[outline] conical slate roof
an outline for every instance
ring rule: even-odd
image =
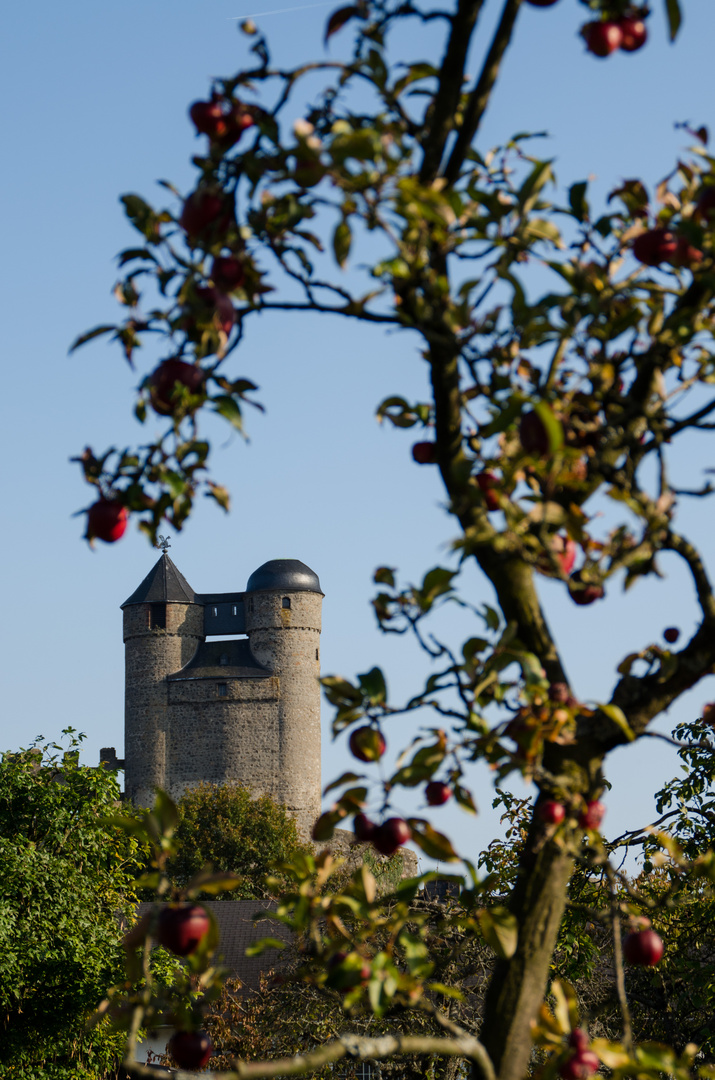
[[[167,554],[163,553],[159,560],[135,591],[121,606],[121,608],[136,604],[151,602],[197,603],[194,591]]]

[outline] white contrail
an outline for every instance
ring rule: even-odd
[[[234,17],[229,17],[228,21],[234,21],[247,19],[258,18],[269,15],[279,14],[327,6],[332,6],[334,0],[327,0],[327,2],[299,6],[281,9],[277,9],[270,11],[265,11]]]

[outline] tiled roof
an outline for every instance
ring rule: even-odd
[[[149,602],[197,603],[196,595],[191,587],[167,554],[163,553],[159,560],[135,591],[121,606],[123,608],[131,605]]]
[[[289,943],[292,937],[291,931],[281,923],[270,919],[256,918],[258,912],[269,912],[276,907],[268,902],[256,900],[226,900],[222,901],[201,901],[202,905],[211,910],[218,924],[220,940],[217,956],[230,971],[231,976],[240,978],[246,988],[255,990],[259,988],[260,975],[275,966],[280,959],[281,951],[271,948],[258,956],[246,957],[245,952],[247,947],[263,937],[273,937]],[[137,913],[139,917],[151,909],[152,904],[143,903],[138,905]]]

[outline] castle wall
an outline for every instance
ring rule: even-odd
[[[179,798],[188,789],[202,782],[217,784],[238,783],[250,788],[255,795],[266,793],[279,800],[279,679],[230,679],[222,684],[217,680],[188,680],[169,683],[170,732],[167,759],[168,790],[173,798]],[[223,684],[227,695],[218,698],[218,689]]]

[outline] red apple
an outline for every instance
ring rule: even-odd
[[[201,368],[176,358],[171,358],[162,362],[153,373],[149,386],[151,404],[155,411],[161,415],[169,415],[173,413],[176,406],[176,400],[180,394],[180,388],[185,388],[190,394],[197,394],[200,390],[204,380],[205,374]]]
[[[411,829],[404,819],[397,817],[393,817],[388,819],[376,829],[372,842],[377,851],[385,855],[391,855],[411,838]]]
[[[648,36],[645,22],[638,14],[630,14],[622,17],[616,22],[621,31],[622,37],[620,48],[625,51],[631,52],[636,51],[644,45]]]
[[[577,604],[582,606],[591,604],[595,601],[604,597],[605,591],[602,585],[594,583],[584,582],[582,579],[581,572],[577,571],[570,576],[568,585],[570,598]]]
[[[672,259],[673,265],[679,267],[687,267],[703,260],[703,252],[689,243],[686,238],[682,236],[678,237],[676,251]]]
[[[586,1049],[582,1051],[577,1051],[561,1065],[559,1073],[562,1080],[583,1080],[597,1072],[600,1066],[600,1060],[594,1052]]]
[[[483,471],[476,476],[476,481],[482,493],[486,507],[489,512],[495,511],[500,509],[500,502],[497,494],[499,487],[499,478],[493,473],[489,471]]]
[[[678,255],[679,241],[676,235],[668,229],[659,227],[640,234],[633,243],[633,254],[641,262],[649,266],[657,266],[663,262],[670,262]]]
[[[212,1051],[212,1044],[208,1034],[204,1031],[191,1032],[185,1031],[177,1031],[170,1039],[166,1049],[180,1069],[193,1070],[203,1069],[209,1062]]]
[[[568,576],[571,572],[575,562],[577,551],[577,547],[574,541],[570,537],[559,534],[553,537],[552,547],[564,574]]]
[[[569,1045],[576,1049],[577,1052],[582,1052],[588,1049],[590,1042],[587,1032],[583,1029],[579,1028],[575,1028],[571,1032],[568,1039]]]
[[[187,956],[197,948],[209,930],[210,920],[205,908],[198,904],[166,905],[161,908],[158,918],[156,935],[158,943],[180,956]]]
[[[560,566],[564,575],[568,576],[572,571],[576,558],[577,546],[571,538],[562,534],[556,534],[551,541],[551,547],[557,562]],[[550,560],[546,554],[542,554],[537,558],[536,567],[543,573],[553,575],[554,571]]]
[[[571,701],[571,696],[568,685],[564,681],[550,684],[549,693],[549,699],[553,702],[559,704],[569,704]]]
[[[426,785],[425,792],[426,800],[429,806],[437,806],[442,805],[448,801],[451,796],[451,789],[447,783],[436,781],[431,781]]]
[[[436,461],[436,445],[434,442],[424,441],[415,443],[412,448],[412,456],[415,461],[420,464],[434,464]]]
[[[701,711],[701,718],[703,722],[711,726],[715,726],[715,701],[704,705]]]
[[[212,286],[198,286],[195,291],[198,298],[209,308],[213,308],[214,318],[218,326],[225,334],[229,334],[235,322],[235,310],[229,297]]]
[[[353,831],[358,841],[363,842],[367,842],[371,841],[375,833],[377,827],[364,813],[359,813],[354,817],[353,824]]]
[[[253,125],[254,121],[252,110],[242,102],[215,96],[209,101],[198,101],[193,103],[189,110],[190,117],[196,128],[198,133],[206,134],[212,142],[221,144],[223,149],[230,148],[239,140],[244,130]]]
[[[243,263],[240,259],[234,256],[216,256],[213,261],[211,271],[211,277],[217,289],[230,292],[242,285],[245,279],[245,271]]]
[[[538,813],[541,820],[546,824],[555,825],[561,824],[564,820],[566,815],[566,811],[563,804],[554,800],[547,800],[538,806]]]
[[[680,635],[679,629],[674,627],[667,627],[663,632],[663,636],[667,643],[673,644],[677,641]]]
[[[654,966],[661,960],[664,949],[662,940],[658,934],[650,928],[642,931],[629,934],[623,941],[623,954],[626,961],[632,965],[643,966]]]
[[[204,189],[197,189],[185,201],[179,221],[180,226],[184,229],[190,241],[194,241],[210,226],[216,224],[226,210],[223,196],[215,191]]]
[[[227,120],[224,101],[219,98],[209,101],[196,101],[189,107],[189,116],[198,133],[208,135],[210,139],[216,139],[226,134],[227,128]]]
[[[101,498],[87,510],[87,538],[92,539],[96,538],[108,543],[114,542],[123,536],[128,524],[128,510],[115,500]]]
[[[598,57],[606,57],[616,50],[621,46],[623,37],[621,29],[618,23],[610,20],[600,21],[587,22],[581,29],[581,33],[586,43],[587,51]]]
[[[519,425],[519,437],[523,448],[527,453],[543,457],[549,453],[550,443],[546,428],[541,418],[536,411],[530,411],[522,414]]]
[[[352,731],[349,738],[349,748],[354,757],[363,762],[371,762],[379,760],[384,754],[386,747],[386,742],[381,732],[376,728],[369,726],[364,726]]]
[[[599,828],[605,814],[606,809],[603,803],[598,800],[592,800],[587,803],[579,818],[579,825],[584,828],[595,830]]]
[[[712,220],[712,216],[715,211],[715,185],[709,185],[703,187],[695,207],[694,214],[695,218],[706,223]]]

